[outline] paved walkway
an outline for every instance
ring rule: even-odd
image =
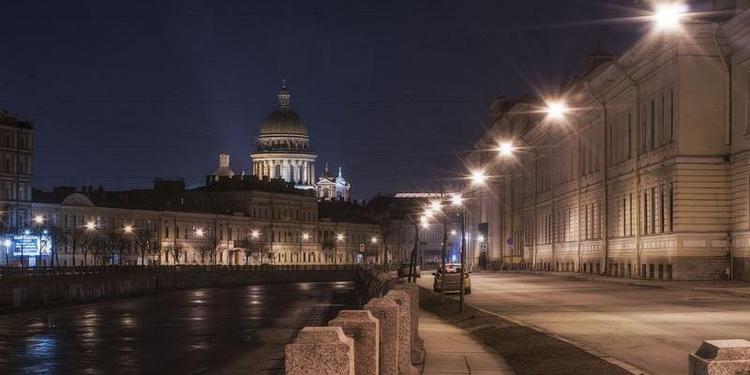
[[[741,282],[687,282],[641,281],[567,274],[506,273],[475,273],[471,274],[472,294],[465,297],[467,303],[566,339],[600,354],[622,361],[652,374],[667,375],[686,374],[688,369],[687,354],[693,352],[707,339],[750,338],[750,306],[748,298],[725,294],[728,289],[736,291],[747,286]],[[424,274],[419,284],[424,287],[431,288],[432,276]],[[699,288],[712,288],[705,292]]]
[[[498,353],[491,349],[483,346],[472,338],[469,333],[463,330],[443,321],[434,314],[424,311],[420,311],[419,331],[424,343],[426,354],[423,374],[428,375],[466,374],[479,375],[494,375],[513,374],[511,369]]]

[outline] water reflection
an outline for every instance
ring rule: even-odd
[[[320,325],[333,317],[341,308],[353,308],[353,283],[303,283],[280,285],[262,285],[233,288],[181,291],[98,304],[0,316],[0,374],[86,374],[141,373],[182,374],[219,372],[253,374],[282,373],[284,347],[304,325]]]

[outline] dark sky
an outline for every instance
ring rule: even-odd
[[[530,0],[460,1],[310,1],[17,1],[1,0],[0,107],[35,124],[35,186],[43,188],[59,185],[103,184],[110,189],[150,186],[154,177],[184,177],[189,182],[199,182],[216,167],[218,152],[230,152],[235,170],[248,169],[255,136],[266,113],[274,108],[280,79],[288,79],[293,107],[306,121],[319,156],[318,170],[327,161],[333,166],[342,165],[357,198],[368,198],[375,193],[429,188],[456,168],[458,158],[471,147],[486,127],[487,107],[496,96],[515,96],[541,88],[551,88],[580,70],[586,54],[600,42],[604,48],[617,53],[641,33],[644,25],[600,23],[592,21],[633,15],[633,1]]]

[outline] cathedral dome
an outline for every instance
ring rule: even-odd
[[[282,81],[282,86],[278,94],[279,103],[277,109],[268,114],[261,126],[260,131],[260,136],[282,136],[287,135],[308,136],[308,131],[299,115],[291,109],[289,101],[290,95],[286,87],[286,83]]]
[[[285,109],[279,108],[268,114],[261,126],[260,131],[260,136],[279,135],[299,135],[308,136],[308,131],[302,120],[297,113],[289,109]]]

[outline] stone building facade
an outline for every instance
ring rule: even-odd
[[[84,193],[76,192],[69,195],[60,202],[33,202],[30,208],[34,218],[41,218],[38,227],[54,234],[62,233],[66,234],[57,244],[58,253],[55,262],[63,266],[113,264],[208,264],[231,265],[258,264],[350,264],[367,262],[366,254],[381,254],[380,229],[373,224],[341,222],[318,217],[318,202],[314,196],[303,194],[285,194],[261,191],[185,191],[176,199],[184,205],[167,205],[159,208],[141,209],[104,202],[98,205]],[[75,231],[88,235],[107,237],[123,235],[127,240],[127,247],[120,253],[111,251],[104,242],[97,242],[84,259],[82,240],[75,242],[71,235]],[[141,257],[142,246],[135,240],[140,233],[150,233],[149,250]],[[36,264],[43,266],[52,264],[52,253],[41,257]],[[19,259],[11,257],[10,262],[15,264]],[[5,258],[0,256],[0,263],[5,263]]]
[[[30,219],[30,207],[32,188],[33,164],[33,127],[31,123],[20,120],[6,112],[0,112],[0,221],[4,230],[9,231],[24,227]]]
[[[750,180],[748,151],[750,147],[750,9],[740,5],[732,17],[714,23],[688,22],[677,32],[651,32],[618,57],[598,58],[588,72],[545,101],[565,100],[570,108],[562,120],[544,114],[545,99],[525,98],[494,103],[491,127],[477,144],[476,149],[466,160],[467,164],[485,168],[492,177],[486,186],[471,191],[468,226],[475,232],[484,224],[488,229],[486,252],[495,266],[592,273],[631,278],[700,280],[750,277]],[[497,142],[512,142],[516,149],[512,157],[498,157]],[[476,241],[470,241],[469,255],[475,265],[484,248]]]

